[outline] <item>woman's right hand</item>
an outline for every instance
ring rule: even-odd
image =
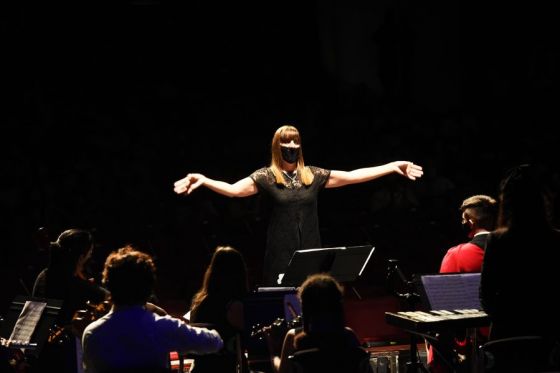
[[[182,194],[186,193],[187,195],[204,183],[206,179],[204,175],[197,173],[191,173],[184,178],[179,180],[174,183],[174,191],[178,194]]]

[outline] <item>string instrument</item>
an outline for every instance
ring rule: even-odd
[[[70,336],[75,336],[81,338],[84,330],[89,324],[108,313],[111,307],[111,303],[109,301],[105,301],[95,304],[88,301],[86,304],[86,309],[80,309],[75,312],[71,321],[69,324],[61,326],[55,325],[50,329],[47,342],[51,344],[60,344],[66,342]]]
[[[264,333],[286,332],[292,328],[296,328],[301,326],[303,322],[302,316],[298,315],[292,321],[287,321],[283,318],[278,318],[269,325],[262,326],[259,324],[254,325],[251,333],[251,337],[255,337],[261,339],[266,334]]]
[[[29,363],[28,363],[24,352],[21,348],[25,346],[19,346],[4,338],[0,338],[0,371],[5,372],[24,373],[29,371]]]

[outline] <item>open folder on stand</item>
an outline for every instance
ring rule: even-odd
[[[278,284],[282,286],[294,286],[298,287],[309,275],[317,273],[330,273],[338,282],[348,282],[355,281],[363,272],[375,249],[372,245],[364,245],[362,246],[353,246],[343,247],[323,248],[300,250],[295,251],[283,276],[279,276]]]
[[[51,328],[57,318],[62,305],[62,300],[35,298],[22,295],[18,295],[12,302],[7,315],[4,321],[0,326],[0,336],[7,347],[24,349],[26,353],[38,357],[51,332]]]
[[[427,274],[421,275],[414,280],[419,288],[422,301],[425,307],[430,310],[444,310],[473,309],[480,310],[481,308],[479,297],[479,289],[481,272],[475,273],[459,273]]]

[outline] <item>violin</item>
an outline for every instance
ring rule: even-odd
[[[251,333],[251,337],[256,337],[262,339],[265,333],[270,333],[271,329],[273,332],[278,331],[286,332],[293,328],[301,327],[303,320],[301,315],[297,315],[292,321],[287,321],[283,318],[278,318],[270,324],[265,326],[262,326],[259,324],[254,325]]]
[[[83,332],[88,325],[108,313],[111,308],[111,302],[105,301],[96,304],[89,301],[86,304],[86,309],[80,309],[75,312],[71,321],[69,324],[61,326],[55,325],[50,329],[47,342],[53,344],[60,344],[66,342],[70,336],[75,336],[81,339]]]
[[[4,372],[24,373],[29,371],[30,366],[27,360],[23,349],[12,343],[8,340],[0,337],[0,371]]]

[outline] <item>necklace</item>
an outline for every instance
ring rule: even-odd
[[[287,171],[283,170],[282,172],[283,172],[285,176],[286,176],[290,179],[292,183],[294,182],[297,176],[297,171],[292,172],[292,175],[290,175]]]

